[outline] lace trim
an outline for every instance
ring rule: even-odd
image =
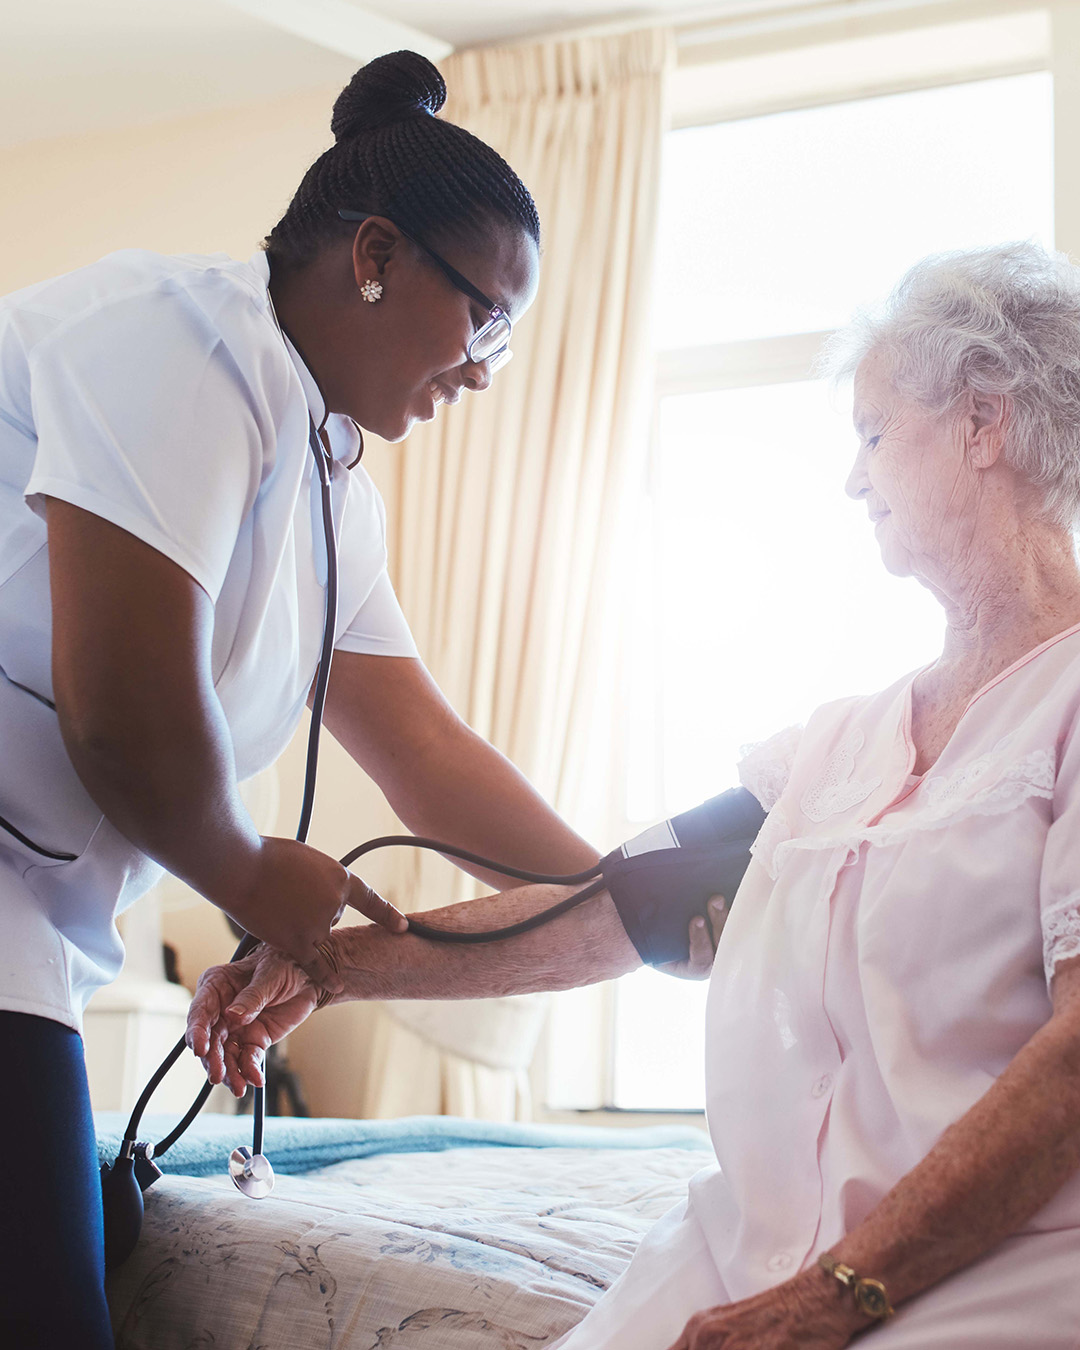
[[[1043,950],[1046,979],[1049,986],[1058,965],[1067,960],[1080,955],[1080,892],[1068,897],[1048,912],[1044,912],[1042,921],[1044,942]]]
[[[804,792],[800,805],[802,812],[815,823],[820,823],[832,816],[841,813],[866,800],[883,782],[880,776],[852,782],[855,765],[855,757],[865,744],[865,738],[861,730],[855,728],[828,757],[822,769]]]
[[[796,849],[819,851],[844,847],[857,850],[864,842],[876,846],[889,846],[906,840],[915,834],[948,827],[975,816],[989,817],[1009,813],[1031,797],[1049,799],[1053,797],[1056,769],[1056,756],[1053,750],[1035,750],[1014,764],[1006,767],[984,788],[965,799],[960,796],[961,784],[969,790],[972,785],[987,778],[998,747],[993,750],[951,776],[929,780],[924,784],[927,800],[925,808],[899,825],[884,823],[870,827],[857,827],[835,834],[791,839],[778,845],[773,863],[778,872],[786,855]]]
[[[797,725],[787,728],[762,742],[744,746],[738,768],[740,782],[758,801],[766,812],[770,812],[782,794],[788,782],[802,733],[802,727]]]
[[[1057,758],[1053,748],[1032,751],[1016,762],[999,768],[1000,760],[1012,739],[1011,735],[996,744],[993,749],[950,776],[929,778],[925,784],[926,809],[917,818],[935,824],[974,814],[996,814],[1010,809],[1032,795],[1052,796],[1056,780]]]

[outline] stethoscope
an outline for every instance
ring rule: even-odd
[[[153,1094],[187,1047],[181,1036],[145,1086],[129,1118],[116,1160],[101,1167],[107,1269],[125,1262],[138,1240],[144,1209],[143,1192],[164,1174],[155,1163],[175,1144],[199,1114],[213,1089],[208,1080],[176,1127],[157,1144],[137,1140],[141,1120]],[[604,887],[601,863],[576,874],[546,874],[509,866],[437,840],[411,836],[384,836],[359,845],[339,860],[346,868],[365,855],[383,847],[405,846],[434,851],[520,881],[569,886],[585,885],[584,889],[525,920],[503,928],[480,931],[448,931],[409,919],[409,931],[424,938],[449,943],[480,943],[516,936],[545,924],[599,893]],[[331,483],[334,461],[309,410],[309,444],[319,478],[326,565],[324,625],[307,743],[304,789],[296,840],[306,844],[314,804],[321,728],[335,642],[338,605],[338,556]],[[228,1159],[228,1175],[239,1191],[254,1200],[268,1196],[276,1183],[273,1168],[264,1152],[265,1088],[254,1088],[252,1145],[235,1147]],[[246,932],[233,953],[231,962],[245,957],[260,940]],[[271,305],[271,312],[284,341],[286,336]]]

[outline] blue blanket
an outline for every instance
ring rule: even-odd
[[[430,1152],[458,1148],[497,1146],[524,1148],[680,1148],[711,1152],[709,1138],[693,1125],[625,1128],[504,1124],[447,1117],[421,1117],[371,1121],[353,1119],[271,1117],[266,1120],[265,1150],[279,1174],[299,1174],[342,1161],[387,1153]],[[201,1177],[215,1175],[224,1169],[229,1152],[239,1144],[251,1144],[251,1118],[244,1116],[204,1113],[158,1163],[163,1172]],[[101,1161],[113,1162],[120,1145],[127,1120],[126,1112],[98,1112],[95,1117]],[[146,1115],[138,1138],[153,1141],[164,1137],[177,1122],[169,1115]]]

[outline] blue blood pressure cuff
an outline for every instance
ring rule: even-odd
[[[751,859],[750,849],[767,814],[751,792],[737,787],[707,801],[700,806],[654,826],[605,857],[601,863],[604,882],[627,933],[645,964],[653,965],[687,959],[689,952],[689,925],[694,916],[705,915],[709,899],[720,894],[730,905]]]

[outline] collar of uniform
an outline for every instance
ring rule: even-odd
[[[328,416],[324,400],[314,377],[288,335],[282,332],[286,348],[296,370],[302,386],[311,416],[320,432],[325,426]],[[264,250],[259,250],[248,262],[257,274],[262,287],[266,289],[268,310],[273,317],[269,293],[270,270],[268,257]],[[335,459],[350,460],[355,456],[355,436],[347,438],[353,443],[344,446],[334,445],[334,441],[340,441],[341,437],[331,437],[329,427],[327,432]]]

